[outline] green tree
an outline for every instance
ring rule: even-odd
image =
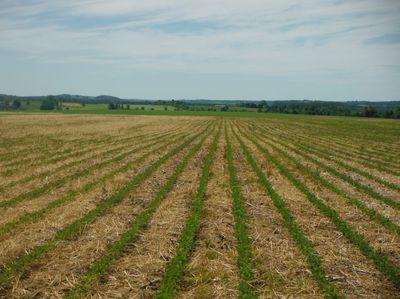
[[[18,100],[13,100],[12,104],[12,108],[13,110],[17,110],[21,108],[21,102]]]
[[[223,105],[225,106],[221,107],[221,111],[225,112],[229,110],[229,106],[227,105]]]
[[[40,108],[40,110],[55,110],[53,109],[58,108],[58,104],[56,98],[53,96],[49,96],[44,100],[42,102]]]
[[[376,109],[371,106],[369,106],[364,108],[363,115],[366,117],[377,117],[378,115],[377,111],[376,110]]]

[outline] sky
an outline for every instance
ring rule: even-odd
[[[116,0],[110,1],[88,0],[0,0],[0,93],[19,95],[77,94],[94,96],[104,94],[127,98],[156,99],[206,99],[267,100],[368,100],[373,101],[400,100],[400,0],[394,0],[217,0]]]

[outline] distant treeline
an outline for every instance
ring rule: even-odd
[[[104,95],[95,97],[63,94],[63,95],[29,97],[22,97],[6,95],[0,95],[0,110],[23,110],[22,101],[27,108],[32,101],[40,102],[40,110],[58,110],[62,109],[62,103],[78,103],[83,106],[87,104],[107,104],[108,109],[113,110],[131,110],[130,104],[141,105],[160,105],[165,106],[165,110],[172,106],[175,111],[183,110],[198,111],[220,111],[224,112],[237,111],[252,111],[262,113],[268,112],[292,114],[326,115],[347,116],[374,117],[395,118],[400,119],[400,101],[373,102],[361,101],[349,101],[345,102],[321,101],[304,100],[300,101],[241,101],[231,100],[227,101],[213,100],[152,100],[130,99],[121,99],[116,97]],[[144,110],[144,107],[139,108]]]
[[[253,102],[243,102],[238,106],[249,108],[256,108],[258,112],[271,112],[293,114],[326,115],[347,116],[373,117],[400,118],[400,101],[380,102],[354,101],[342,102],[332,102],[316,101],[304,100],[302,101],[279,101],[269,102],[265,101]]]
[[[200,102],[192,103],[189,101],[155,101],[154,103],[158,105],[168,105],[173,106],[180,110],[219,111],[227,112],[232,111],[249,111],[245,109],[236,109],[239,108],[249,108],[259,112],[268,112],[292,114],[326,115],[345,116],[373,117],[396,118],[400,119],[400,101],[380,102],[353,101],[349,102],[330,102],[305,100],[301,101],[252,101],[250,102],[244,101],[237,103],[231,103],[222,105],[218,104],[213,104],[208,101],[203,104]]]

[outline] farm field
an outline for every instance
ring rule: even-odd
[[[17,114],[0,115],[0,298],[386,298],[400,298],[400,122],[393,120],[283,115],[267,114],[263,117],[179,116],[67,114]]]

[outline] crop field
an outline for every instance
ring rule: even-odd
[[[2,114],[0,121],[0,298],[386,298],[400,298],[400,121],[390,120],[278,115],[268,114],[263,117],[166,116],[50,114]]]

